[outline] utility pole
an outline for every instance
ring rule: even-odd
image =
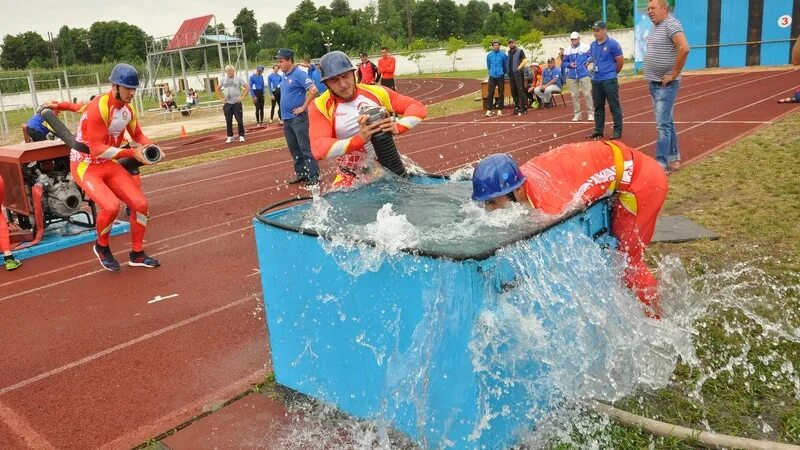
[[[328,35],[324,31],[320,31],[324,42],[324,46],[326,47],[326,53],[328,53],[331,51],[332,41],[335,31],[332,29]]]
[[[406,13],[407,25],[408,41],[409,47],[413,41],[412,24],[412,0],[407,0],[406,5]]]
[[[54,67],[57,68],[59,67],[58,52],[58,51],[55,46],[52,33],[48,31],[47,33],[48,35],[48,39],[50,44],[51,54],[52,60],[53,58]]]

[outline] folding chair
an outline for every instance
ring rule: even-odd
[[[563,93],[564,92],[558,91],[560,92],[556,92],[552,93],[551,98],[550,104],[553,106],[557,106],[556,94],[557,95],[561,97],[563,105],[565,108],[567,106],[566,103]]]

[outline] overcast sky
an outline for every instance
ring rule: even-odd
[[[36,31],[46,38],[48,31],[56,35],[61,26],[66,25],[72,28],[89,28],[93,22],[117,20],[140,26],[147,34],[157,37],[174,34],[184,19],[211,14],[215,15],[217,21],[229,26],[240,10],[245,7],[254,11],[258,25],[272,21],[284,25],[286,16],[294,10],[301,0],[269,0],[265,1],[219,0],[114,0],[110,1],[88,0],[0,0],[0,37],[10,34],[14,35],[28,31]],[[362,8],[370,3],[370,0],[349,0],[351,8]],[[314,0],[317,5],[330,5],[330,0]],[[498,0],[487,0],[489,4],[501,2]],[[455,0],[461,5],[469,0]]]

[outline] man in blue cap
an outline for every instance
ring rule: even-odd
[[[305,71],[299,69],[294,62],[294,52],[289,49],[281,48],[276,56],[280,70],[285,74],[280,85],[281,98],[280,103],[280,109],[287,145],[294,161],[295,178],[286,183],[291,184],[303,183],[310,185],[318,183],[319,175],[319,167],[311,152],[309,137],[309,129],[308,108],[318,92],[313,81]]]
[[[259,126],[263,125],[264,111],[264,99],[265,81],[263,76],[264,66],[259,64],[249,79],[250,94],[255,107],[256,122]]]
[[[607,35],[605,22],[599,20],[592,25],[595,39],[590,46],[589,53],[593,66],[592,75],[592,96],[594,103],[594,131],[586,139],[599,139],[603,137],[605,122],[605,105],[607,100],[613,119],[613,134],[611,139],[621,139],[622,133],[623,115],[619,98],[619,91],[618,74],[621,70],[624,62],[623,54],[620,44],[615,40]]]

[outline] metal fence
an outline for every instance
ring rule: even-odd
[[[38,72],[29,71],[27,76],[0,78],[0,136],[4,141],[8,140],[14,131],[9,129],[10,124],[9,115],[13,113],[17,115],[30,111],[34,111],[43,103],[50,100],[86,102],[92,96],[103,92],[107,85],[102,83],[98,72],[82,74],[68,74],[66,70],[62,73],[49,71],[45,72]],[[65,116],[64,120],[70,125],[69,118]]]

